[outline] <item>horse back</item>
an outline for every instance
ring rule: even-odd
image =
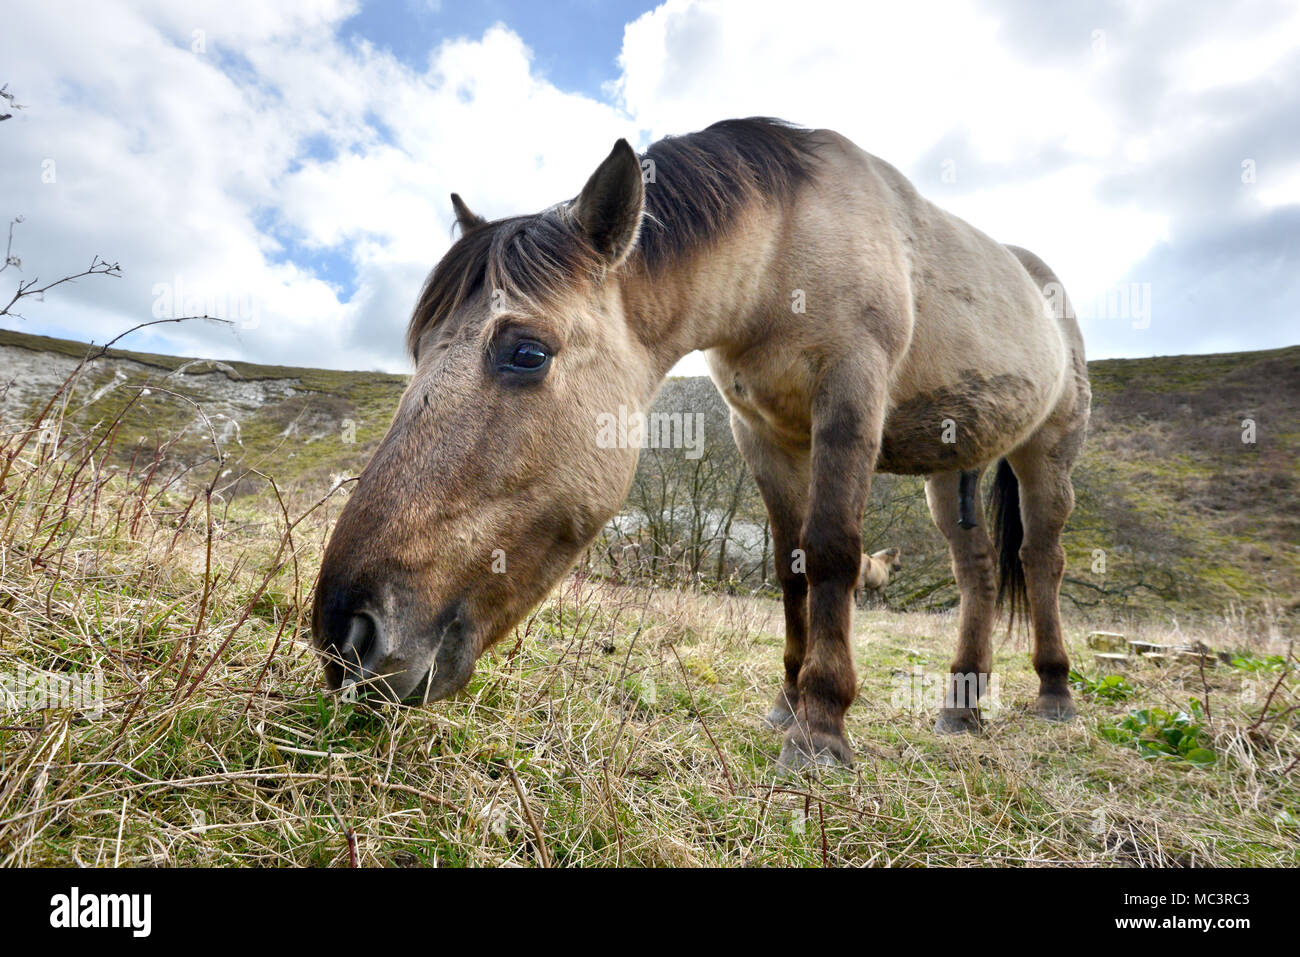
[[[883,471],[923,474],[976,467],[997,458],[1029,436],[1054,411],[1069,383],[1071,366],[1082,353],[1081,338],[1072,317],[1062,322],[1050,294],[1069,312],[1064,290],[1053,273],[1032,253],[1003,245],[957,216],[926,200],[898,170],[868,153],[846,146],[827,175],[857,177],[870,214],[863,227],[888,233],[875,247],[878,260],[864,263],[866,270],[897,277],[909,315],[907,345],[896,357],[889,388],[887,413],[878,468]],[[944,436],[944,423],[952,424],[951,435]]]

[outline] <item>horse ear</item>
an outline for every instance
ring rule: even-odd
[[[458,194],[453,192],[451,196],[452,205],[462,234],[485,224],[485,219],[471,211]]]
[[[608,156],[591,176],[572,206],[574,218],[594,248],[614,267],[622,262],[634,246],[644,207],[644,189],[640,162],[635,152],[625,139],[619,139]]]

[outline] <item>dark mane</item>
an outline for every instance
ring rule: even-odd
[[[786,202],[811,173],[814,150],[813,131],[768,118],[724,120],[696,133],[662,139],[649,147],[642,158],[647,177],[645,214],[631,263],[655,274],[678,258],[705,247],[731,225],[738,210],[755,201]],[[599,255],[577,234],[562,205],[541,213],[498,220],[471,229],[458,239],[429,275],[418,300],[407,334],[407,345],[414,356],[419,337],[484,287],[503,290],[507,296],[542,304],[556,300],[571,284],[596,278],[602,267]]]
[[[814,153],[813,132],[775,119],[759,117],[721,121],[697,133],[661,139],[647,149],[642,161],[652,160],[654,180],[646,185],[646,213],[638,239],[638,259],[654,273],[681,255],[698,249],[726,230],[739,209],[756,200],[786,201],[810,174]]]

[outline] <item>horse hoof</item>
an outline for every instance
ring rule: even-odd
[[[794,715],[788,708],[782,707],[774,706],[764,718],[763,723],[768,729],[782,731],[790,727],[794,719]]]
[[[778,768],[785,773],[794,773],[821,768],[851,768],[854,762],[851,749],[843,735],[819,732],[810,732],[800,723],[795,723],[787,733],[778,760]]]
[[[946,708],[941,710],[935,723],[934,730],[935,734],[979,734],[984,729],[978,710],[966,708]]]
[[[1076,712],[1071,696],[1067,693],[1040,694],[1032,707],[1032,712],[1036,715],[1048,720],[1065,722],[1073,718]]]
[[[784,731],[793,724],[795,717],[790,698],[783,692],[778,694],[777,698],[768,714],[764,719],[764,723],[769,729]]]

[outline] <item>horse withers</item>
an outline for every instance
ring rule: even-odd
[[[601,440],[609,415],[647,411],[669,369],[692,350],[704,350],[714,382],[730,406],[733,433],[770,513],[785,614],[784,682],[767,719],[786,731],[779,761],[785,768],[853,760],[843,723],[857,686],[851,650],[852,593],[858,580],[862,517],[874,471],[924,475],[932,518],[949,542],[961,599],[953,685],[992,670],[991,635],[999,598],[1029,612],[1040,688],[1033,710],[1052,719],[1073,713],[1058,606],[1064,559],[1059,537],[1073,503],[1070,472],[1085,436],[1090,394],[1080,333],[1056,276],[1032,252],[1005,246],[925,200],[898,171],[837,134],[758,118],[720,122],[698,133],[661,140],[640,157],[621,139],[575,198],[534,214],[486,222],[457,197],[452,200],[462,234],[432,271],[418,299],[406,340],[416,366],[387,435],[361,475],[327,545],[315,600],[313,630],[330,687],[359,683],[393,700],[436,700],[465,686],[477,659],[538,604],[620,507],[637,466],[637,444]],[[938,715],[938,731],[975,731],[980,725],[978,701],[954,700]],[[970,493],[982,470],[996,463],[992,535]]]

